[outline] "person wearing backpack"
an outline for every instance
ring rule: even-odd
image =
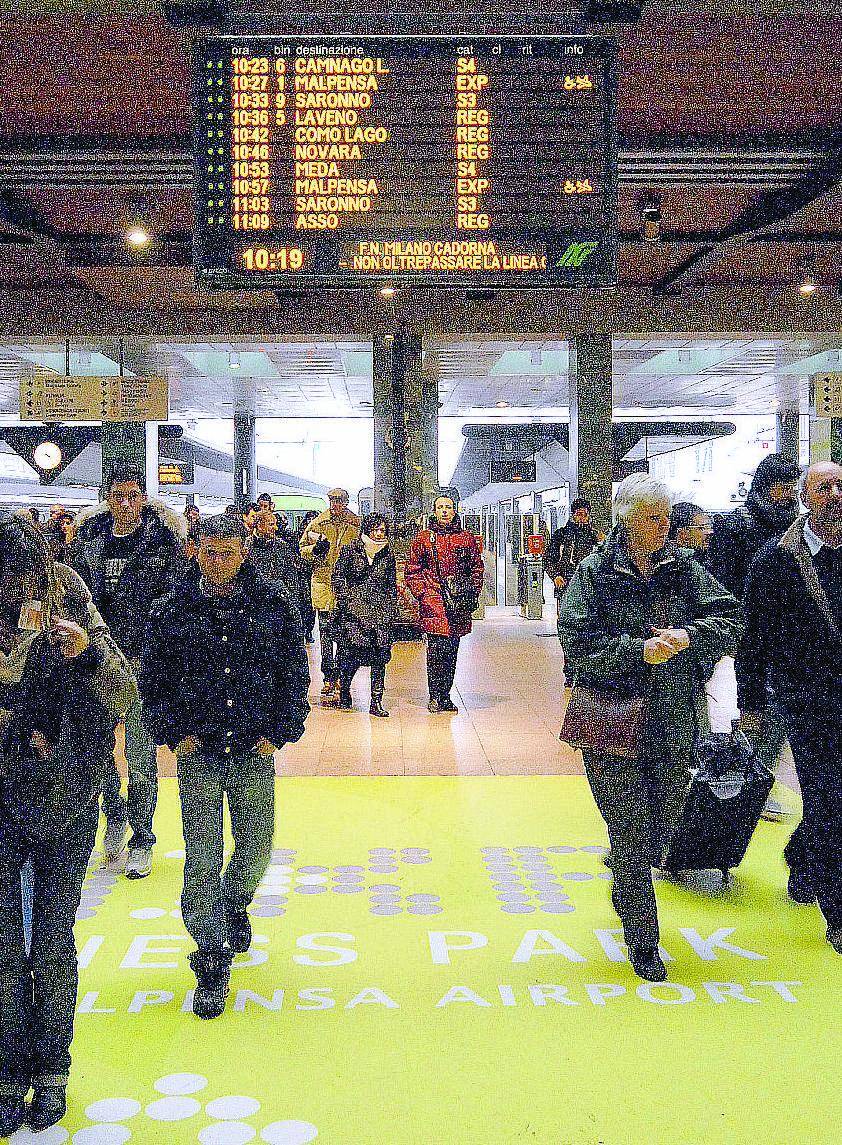
[[[64,1117],[78,983],[73,925],[97,830],[99,793],[114,747],[113,726],[138,696],[130,665],[114,642],[82,579],[67,566],[53,561],[44,537],[21,516],[0,515],[0,935],[0,1138],[12,1135],[26,1122],[35,1133],[45,1130]],[[31,864],[32,915],[31,948],[27,954],[20,875]],[[35,1091],[30,1105],[25,1104],[30,1089]]]
[[[463,527],[452,498],[444,495],[435,498],[433,515],[429,519],[429,527],[418,534],[411,545],[405,568],[405,584],[419,602],[421,623],[427,638],[427,667],[430,713],[457,713],[458,709],[451,697],[461,637],[471,632],[471,616],[477,606],[483,583],[483,565],[480,544],[476,536]]]

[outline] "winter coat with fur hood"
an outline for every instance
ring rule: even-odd
[[[186,522],[162,503],[153,501],[142,507],[140,543],[123,570],[116,592],[110,600],[109,615],[112,637],[129,659],[139,660],[143,647],[145,633],[154,602],[170,593],[187,569],[183,545],[186,534]],[[102,610],[105,591],[105,548],[114,520],[106,502],[80,516],[76,540],[69,562],[89,586],[96,608]]]

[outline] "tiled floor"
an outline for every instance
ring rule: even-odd
[[[387,671],[385,705],[391,713],[388,719],[371,718],[368,713],[369,689],[368,669],[361,669],[354,684],[355,710],[349,713],[319,706],[321,682],[318,643],[309,648],[311,670],[311,711],[304,736],[297,744],[287,746],[276,756],[277,773],[284,776],[582,775],[581,755],[559,741],[564,701],[561,648],[554,632],[555,605],[547,605],[543,622],[522,620],[512,609],[490,609],[461,645],[454,694],[460,713],[454,716],[428,714],[424,641],[397,643]],[[158,755],[162,775],[175,775],[175,760],[165,748]],[[785,750],[778,776],[795,787],[790,754]],[[734,704],[726,684],[726,706]]]
[[[557,638],[538,635],[554,632],[550,611],[544,622],[526,621],[514,615],[512,610],[490,609],[486,620],[475,623],[473,633],[462,641],[453,698],[461,710],[457,716],[431,715],[427,710],[425,647],[423,640],[396,644],[387,672],[385,705],[391,713],[388,719],[371,718],[368,713],[369,690],[368,671],[361,668],[354,685],[355,711],[343,712],[321,707],[317,698],[321,685],[318,643],[310,648],[312,709],[303,739],[286,747],[276,756],[279,776],[365,776],[581,774],[581,757],[557,739],[562,720],[562,656]],[[162,775],[175,774],[173,756],[165,749],[158,754]]]

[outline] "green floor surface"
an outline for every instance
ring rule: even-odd
[[[32,1140],[43,1145],[149,1143],[320,1145],[631,1145],[822,1144],[839,1140],[842,960],[826,945],[819,911],[787,902],[781,853],[788,827],[762,823],[731,888],[658,884],[663,948],[669,956],[669,984],[640,984],[625,961],[601,855],[606,836],[583,779],[545,778],[280,779],[275,858],[254,906],[254,950],[236,961],[227,1013],[210,1023],[189,1014],[188,941],[178,914],[182,845],[175,780],[164,780],[156,823],[159,840],[152,877],[135,883],[90,871],[77,936],[82,964],[69,1114],[63,1126]]]

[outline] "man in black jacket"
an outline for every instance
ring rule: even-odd
[[[797,463],[780,454],[770,454],[758,464],[744,505],[716,518],[709,548],[708,569],[738,599],[742,599],[749,570],[756,554],[771,539],[781,537],[798,517],[797,483],[800,471]],[[766,708],[752,738],[759,760],[774,772],[786,737],[776,706],[772,704]],[[786,808],[771,794],[763,810],[764,819],[783,820],[789,816]]]
[[[567,523],[553,532],[549,540],[544,557],[544,570],[553,582],[557,605],[579,564],[591,554],[604,537],[595,530],[591,522],[591,504],[586,498],[575,498],[570,504],[570,516]]]
[[[89,586],[95,605],[110,628],[115,642],[137,670],[145,632],[154,602],[170,592],[187,567],[183,549],[186,523],[161,503],[148,503],[144,473],[135,466],[116,466],[110,475],[106,502],[79,518],[79,529],[70,562]],[[157,801],[158,785],[156,747],[142,723],[141,702],[135,701],[125,715],[125,751],[128,773],[127,803],[122,800],[116,767],[110,768],[103,784],[103,807],[107,825],[102,847],[106,861],[114,861],[123,850],[128,826],[132,829],[125,869],[127,877],[137,879],[150,875],[154,843],[153,819]]]
[[[777,702],[792,748],[803,799],[803,819],[791,843],[802,852],[792,870],[801,884],[798,901],[809,901],[805,881],[827,920],[827,938],[835,950],[842,955],[842,685],[842,466],[829,461],[812,465],[803,478],[802,496],[810,515],[795,522],[779,541],[770,541],[759,553],[750,571],[745,596],[746,629],[737,666],[738,697],[743,723],[750,730],[756,726],[767,703],[767,679]]]
[[[309,670],[299,617],[284,588],[261,578],[246,559],[245,532],[237,519],[223,514],[200,522],[198,560],[201,578],[186,580],[153,611],[141,664],[140,683],[145,719],[156,743],[169,745],[176,752],[185,844],[185,871],[181,903],[184,922],[198,948],[189,958],[197,978],[192,1010],[202,1018],[216,1018],[224,1009],[233,954],[248,950],[252,935],[247,909],[270,861],[274,823],[274,751],[302,736],[308,705]],[[227,796],[235,849],[223,875],[223,799]]]

